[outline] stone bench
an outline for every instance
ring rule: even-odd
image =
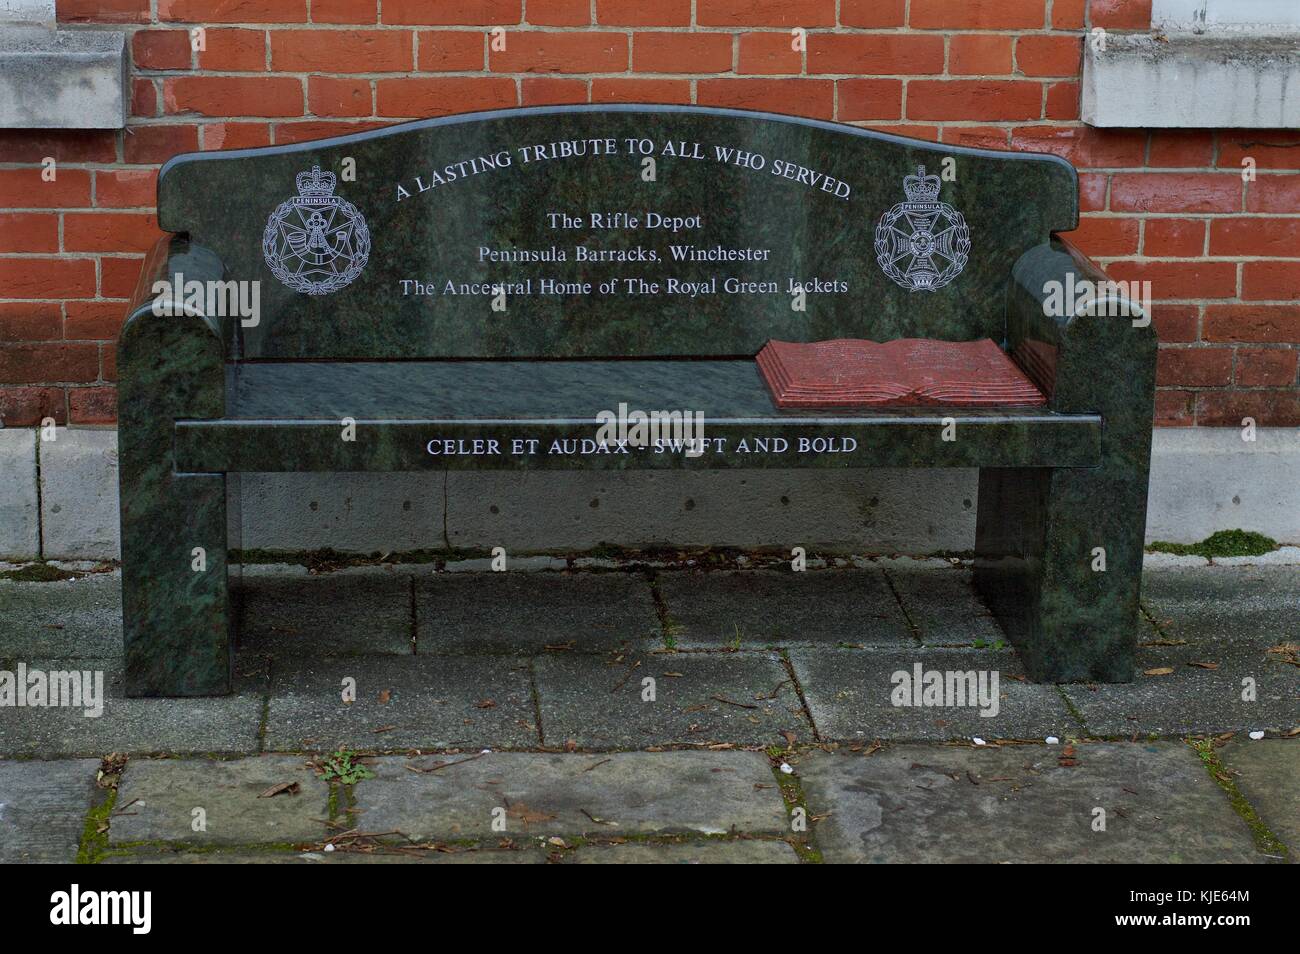
[[[1052,233],[1077,227],[1077,174],[1059,158],[942,146],[833,124],[725,109],[577,106],[453,116],[306,144],[178,156],[160,170],[157,212],[168,237],[148,257],[119,344],[119,432],[127,692],[136,695],[197,695],[229,692],[234,619],[228,590],[227,479],[242,472],[920,467],[979,467],[976,582],[1036,680],[1128,681],[1132,675],[1152,414],[1155,342],[1148,320],[1088,261]],[[1047,399],[1038,407],[777,408],[753,360],[767,340],[995,340]],[[604,439],[597,423],[620,408],[683,411],[703,427],[703,443]]]

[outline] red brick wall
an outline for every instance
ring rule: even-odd
[[[1083,218],[1075,240],[1117,278],[1151,280],[1160,342],[1158,424],[1238,425],[1248,415],[1262,425],[1300,425],[1297,367],[1300,316],[1300,136],[1290,131],[1098,131],[1078,122],[1080,51],[1087,28],[1147,29],[1149,0],[381,0],[57,0],[61,22],[115,24],[132,32],[132,117],[126,133],[0,132],[0,414],[8,425],[32,424],[45,415],[76,423],[110,423],[114,418],[114,340],[145,249],[158,235],[151,206],[156,168],[174,152],[291,142],[427,116],[506,106],[584,102],[664,102],[756,108],[865,125],[944,142],[1055,152],[1081,168]],[[506,51],[489,51],[487,33],[495,25],[507,30]],[[42,182],[39,161],[50,155],[58,160],[57,182]],[[187,29],[206,28],[206,51],[190,52]],[[807,29],[807,52],[791,51],[792,27]],[[1242,156],[1254,157],[1259,177],[1243,182]]]

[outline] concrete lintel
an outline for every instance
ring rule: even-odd
[[[56,21],[56,5],[54,0],[0,0],[0,23],[11,24],[44,24],[52,27]]]
[[[1098,127],[1155,128],[1292,128],[1300,126],[1300,35],[1217,35],[1169,34],[1165,36],[1108,34],[1104,49],[1085,43],[1082,98],[1082,121]]]
[[[117,129],[125,127],[128,103],[125,34],[119,31],[50,29],[38,26],[7,26],[0,33],[0,128],[36,128]]]

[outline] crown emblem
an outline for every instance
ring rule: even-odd
[[[939,198],[941,187],[940,177],[936,175],[926,175],[924,165],[919,165],[917,169],[917,175],[909,175],[904,178],[904,190],[909,202],[937,202]]]
[[[305,197],[320,197],[333,195],[338,180],[333,172],[322,172],[319,166],[313,166],[310,172],[299,172],[296,177],[296,183],[299,194]]]

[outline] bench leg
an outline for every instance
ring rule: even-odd
[[[1030,677],[1038,682],[1128,682],[1133,678],[1146,507],[1146,475],[1108,478],[1104,467],[1072,469],[982,469],[980,473],[975,575],[976,586],[1018,650]]]
[[[145,305],[130,316],[119,339],[119,473],[125,673],[125,690],[129,696],[195,696],[227,694],[231,689],[231,616],[227,584],[226,475],[177,473],[174,457],[175,420],[219,417],[224,409],[224,373],[221,341],[206,320],[188,315],[156,315]]]
[[[198,696],[227,694],[231,689],[231,616],[227,583],[225,476],[159,474],[157,480],[140,481],[129,491],[122,504],[123,605],[126,691],[129,696]]]

